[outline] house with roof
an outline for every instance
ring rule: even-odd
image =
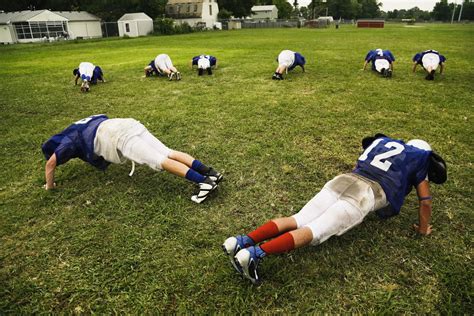
[[[251,18],[257,20],[265,20],[269,19],[270,20],[274,20],[278,18],[278,8],[274,5],[256,5],[251,8],[251,12],[252,12]]]
[[[69,38],[73,39],[80,38],[84,39],[97,38],[102,38],[101,20],[100,18],[92,14],[85,11],[53,11],[56,13],[66,18],[67,20],[68,32]]]
[[[192,26],[201,26],[207,28],[213,28],[217,21],[217,17],[219,10],[217,0],[169,0],[165,8],[167,16],[174,19],[178,23],[187,23]]]
[[[145,36],[153,32],[153,19],[141,11],[137,13],[128,13],[123,15],[117,22],[118,26],[119,35],[120,37],[127,36],[132,37]]]
[[[38,10],[34,11],[28,10],[15,12],[0,12],[0,43],[5,44],[35,42],[44,41],[45,39],[70,38],[87,38],[102,37],[100,19],[84,11],[76,12],[57,12],[46,10]]]

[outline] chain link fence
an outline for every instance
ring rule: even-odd
[[[119,36],[118,25],[118,23],[116,22],[101,22],[102,33],[103,37],[112,37]]]

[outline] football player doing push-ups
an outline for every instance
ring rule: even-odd
[[[300,66],[305,73],[305,69],[304,66],[306,62],[304,57],[300,53],[294,52],[290,50],[283,50],[277,57],[278,66],[275,72],[272,77],[273,80],[283,80],[283,73],[287,73],[292,70],[297,66]]]
[[[369,51],[365,58],[365,62],[363,68],[364,71],[368,63],[372,63],[372,70],[380,74],[384,77],[389,78],[392,76],[393,68],[393,63],[395,62],[395,58],[390,50],[383,50],[379,48],[378,49]]]
[[[155,75],[158,76],[167,76],[170,81],[174,79],[181,80],[181,73],[174,66],[170,58],[167,54],[160,54],[153,60],[144,68],[145,76],[148,77]]]
[[[198,55],[200,56],[195,56],[192,58],[190,63],[192,68],[197,65],[198,71],[198,75],[201,76],[203,75],[204,71],[207,71],[208,75],[212,75],[212,70],[213,66],[216,70],[217,68],[217,58],[213,56],[209,55]]]
[[[80,78],[82,80],[81,89],[82,92],[87,92],[91,89],[89,84],[96,84],[98,80],[105,82],[104,76],[101,68],[89,62],[80,62],[79,67],[73,70],[73,75],[75,75],[75,85],[77,85]]]
[[[55,188],[54,177],[56,167],[65,163],[71,159],[78,158],[101,170],[105,170],[110,163],[122,163],[127,159],[132,161],[132,171],[129,175],[133,174],[134,163],[144,164],[155,170],[165,170],[171,173],[185,178],[199,185],[199,193],[191,198],[195,203],[200,203],[206,199],[211,192],[215,190],[218,184],[223,178],[221,174],[212,168],[205,165],[188,154],[170,149],[148,131],[140,122],[130,118],[120,118],[110,119],[105,115],[94,115],[76,122],[52,137],[42,145],[42,150],[47,161],[45,169],[46,189]]]
[[[377,133],[374,137],[366,137],[362,143],[364,150],[358,159],[356,167],[352,172],[340,175],[325,184],[321,191],[315,196],[296,214],[290,217],[273,219],[248,234],[228,238],[222,246],[236,270],[254,283],[258,283],[260,279],[257,270],[259,263],[264,256],[282,253],[307,245],[318,245],[334,235],[341,235],[360,223],[369,212],[376,211],[380,217],[387,218],[399,214],[406,195],[415,187],[419,201],[419,222],[414,227],[421,235],[431,234],[432,197],[430,191],[430,181],[439,184],[446,182],[447,176],[446,165],[442,158],[433,151],[427,142],[420,140],[412,140],[406,143],[400,140],[393,139]]]
[[[423,52],[417,53],[413,58],[413,72],[415,72],[417,65],[421,65],[427,73],[426,80],[434,80],[434,76],[437,68],[440,67],[439,73],[442,74],[444,67],[444,63],[446,60],[445,56],[441,55],[438,51],[432,50],[428,50]]]

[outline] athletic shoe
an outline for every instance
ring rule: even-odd
[[[198,71],[198,76],[202,76],[204,71],[204,69],[200,68]]]
[[[201,183],[199,183],[199,191],[197,195],[192,195],[191,200],[197,203],[200,203],[204,201],[210,194],[210,193],[216,189],[218,185],[208,177],[206,177],[205,181]]]
[[[175,76],[175,74],[176,73],[172,72],[168,75],[169,81],[172,81]]]
[[[223,179],[223,175],[211,167],[209,171],[205,174],[204,175],[208,177],[217,184]]]
[[[181,80],[181,76],[180,72],[176,72],[176,79],[177,81]]]
[[[235,270],[241,274],[243,273],[242,269],[241,268],[236,261],[235,256],[240,250],[253,245],[253,241],[251,244],[245,242],[246,239],[250,239],[249,237],[241,235],[237,235],[239,236],[231,237],[227,238],[223,244],[222,243],[222,248],[225,254],[228,256],[231,263]]]
[[[208,75],[212,75],[212,70],[210,67],[208,69],[207,67],[207,71]]]
[[[258,246],[253,246],[240,250],[235,257],[236,264],[240,267],[244,276],[250,280],[254,284],[258,284],[260,281],[260,279],[257,272],[258,266],[260,262],[263,258],[265,256],[265,252]]]
[[[393,70],[389,69],[387,71],[387,77],[390,78],[392,77],[392,71]]]
[[[284,80],[283,76],[281,75],[283,74],[277,74],[276,76],[277,78],[275,79],[280,80]]]

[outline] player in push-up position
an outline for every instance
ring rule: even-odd
[[[362,70],[365,70],[368,63],[372,63],[372,70],[377,72],[383,76],[389,78],[392,76],[393,68],[393,63],[395,62],[395,58],[390,50],[383,50],[379,48],[374,50],[370,50],[366,56],[365,59],[364,65]]]
[[[192,58],[191,63],[191,68],[192,68],[197,65],[198,71],[198,75],[201,76],[203,75],[204,71],[207,71],[208,75],[212,75],[212,68],[217,69],[217,58],[213,56],[209,55],[200,55]]]
[[[79,67],[73,70],[73,75],[75,75],[75,85],[77,85],[80,78],[82,80],[81,89],[82,92],[87,92],[91,89],[89,84],[96,84],[98,80],[102,82],[106,82],[105,81],[102,70],[99,66],[96,66],[89,62],[80,62]]]
[[[192,200],[197,203],[204,201],[212,191],[214,191],[223,177],[220,173],[185,153],[170,149],[155,137],[139,122],[130,118],[122,118],[110,119],[105,115],[94,115],[74,123],[60,133],[53,136],[42,145],[42,150],[47,161],[45,169],[46,186],[47,190],[55,188],[54,177],[56,167],[65,163],[71,159],[78,158],[89,163],[98,169],[105,170],[110,163],[122,163],[127,159],[132,161],[132,176],[135,163],[144,164],[155,170],[165,170],[171,173],[185,178],[199,185],[199,193],[192,196]]]
[[[144,68],[145,76],[148,77],[155,75],[158,76],[167,76],[170,81],[174,79],[181,80],[181,74],[174,66],[170,58],[167,54],[160,54],[153,60]]]
[[[301,67],[303,72],[305,72],[304,66],[306,62],[304,57],[300,53],[294,52],[290,50],[284,50],[280,52],[277,58],[278,66],[275,72],[272,77],[273,80],[283,80],[283,73],[287,73],[292,70],[297,66]]]
[[[334,235],[340,235],[362,222],[364,218],[369,212],[376,211],[380,217],[386,218],[399,214],[406,195],[411,191],[413,185],[416,189],[419,201],[419,223],[413,227],[422,235],[431,234],[431,225],[432,199],[429,182],[440,184],[445,182],[447,178],[446,165],[442,158],[433,152],[429,144],[421,140],[412,140],[406,143],[400,140],[393,139],[377,133],[374,137],[366,137],[362,143],[364,151],[358,159],[355,169],[350,173],[340,175],[328,182],[318,194],[314,197],[296,215],[271,220],[248,234],[228,238],[222,246],[236,270],[254,283],[258,283],[259,279],[257,268],[262,258],[266,256],[285,252],[307,245],[318,245]],[[272,238],[270,241],[258,244]]]
[[[413,57],[413,72],[415,72],[417,65],[421,65],[427,73],[426,80],[434,80],[434,76],[439,64],[440,68],[439,74],[442,74],[444,67],[444,63],[446,60],[445,56],[441,55],[438,51],[432,50],[426,50],[426,51],[418,53]]]

